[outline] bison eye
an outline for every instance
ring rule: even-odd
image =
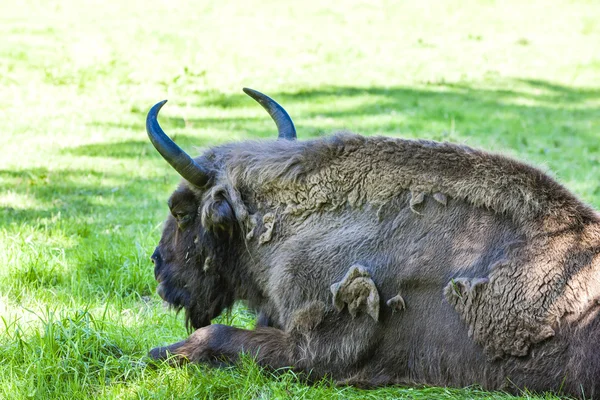
[[[177,213],[174,215],[176,219],[179,226],[182,227],[183,227],[188,224],[191,220],[193,215],[188,213]]]

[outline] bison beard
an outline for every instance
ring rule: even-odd
[[[154,146],[184,179],[168,201],[171,212],[153,258],[159,294],[177,309],[185,308],[188,322],[195,330],[187,340],[149,352],[156,359],[213,363],[234,362],[242,352],[252,354],[260,365],[275,368],[290,366],[315,378],[329,376],[341,383],[358,385],[421,384],[458,387],[477,384],[487,389],[553,391],[574,396],[600,398],[600,315],[600,221],[598,214],[543,172],[515,160],[453,144],[340,134],[325,138],[297,143],[294,125],[285,110],[269,97],[245,88],[274,118],[282,140],[228,144],[210,149],[194,160],[168,138],[156,121],[161,102],[150,110],[146,128]],[[261,314],[254,331],[209,323],[239,299]]]

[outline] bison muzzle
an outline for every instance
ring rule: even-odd
[[[270,97],[250,89],[243,89],[269,112],[278,127],[280,140],[232,143],[211,148],[192,159],[163,132],[156,119],[163,102],[149,110],[146,129],[154,146],[184,179],[167,202],[171,212],[153,257],[159,295],[177,309],[185,309],[187,324],[195,330],[185,341],[151,350],[152,358],[209,363],[235,362],[241,353],[251,354],[260,365],[272,368],[291,367],[316,379],[327,376],[338,382],[357,385],[418,384],[459,387],[476,384],[486,389],[552,391],[575,396],[600,398],[600,216],[544,172],[509,158],[450,143],[343,134],[297,142],[295,127],[286,111]],[[239,299],[261,316],[255,330],[240,329],[210,322]]]

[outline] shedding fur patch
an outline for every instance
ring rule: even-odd
[[[354,264],[340,281],[331,285],[330,289],[333,295],[333,304],[338,312],[342,311],[347,304],[348,310],[352,317],[355,318],[358,312],[366,312],[374,321],[378,321],[380,297],[376,286],[372,279],[367,269],[360,265]]]
[[[482,288],[489,283],[489,278],[457,278],[451,280],[445,288],[445,296],[452,298],[455,302],[459,301],[466,305],[468,302],[472,302]]]
[[[250,240],[254,238],[255,234],[255,231],[258,224],[257,216],[253,214],[248,218],[248,232],[246,235],[246,240]]]
[[[386,305],[391,308],[394,312],[397,311],[402,311],[406,309],[406,304],[404,300],[400,294],[397,295],[387,300]]]
[[[263,244],[268,242],[272,239],[273,231],[275,224],[275,215],[272,213],[268,213],[263,216],[263,224],[265,228],[265,232],[260,235],[259,240],[259,244]]]
[[[484,353],[492,360],[500,359],[508,355],[520,357],[527,355],[532,345],[553,337],[555,333],[554,329],[535,316],[513,315],[513,309],[507,308],[509,304],[502,301],[502,295],[507,294],[512,300],[513,304],[522,304],[517,302],[520,296],[514,288],[504,286],[508,291],[501,292],[495,285],[490,284],[490,278],[457,278],[450,281],[444,289],[444,294],[447,300],[459,314],[468,327],[468,335],[484,348]]]
[[[420,214],[416,209],[415,207],[423,203],[425,198],[425,193],[423,192],[411,192],[411,196],[410,203],[409,203],[411,211],[415,213],[420,215]]]
[[[447,197],[443,193],[439,192],[433,194],[433,198],[439,203],[445,206],[447,205]]]

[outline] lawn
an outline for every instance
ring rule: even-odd
[[[290,372],[273,376],[246,360],[238,367],[214,371],[198,365],[179,368],[147,366],[144,356],[151,347],[176,341],[187,335],[182,317],[164,307],[156,293],[150,256],[160,236],[161,224],[168,211],[166,200],[180,179],[149,144],[144,129],[145,112],[156,102],[168,97],[160,122],[182,147],[195,154],[207,146],[252,138],[275,138],[276,129],[266,113],[240,90],[247,85],[277,98],[294,119],[301,140],[343,129],[365,134],[453,141],[513,156],[544,168],[589,204],[600,208],[600,3],[594,0],[552,1],[397,1],[291,2],[268,0],[224,1],[108,0],[25,1],[0,3],[0,194],[0,399],[274,398],[381,398],[508,399],[512,396],[479,390],[401,387],[367,391],[336,387],[327,381],[308,387]],[[255,321],[241,306],[228,315],[219,318],[222,322],[249,327]]]

